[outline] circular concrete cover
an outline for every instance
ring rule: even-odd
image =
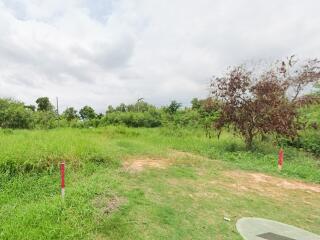
[[[237,221],[236,227],[238,231],[245,240],[320,240],[320,236],[309,232],[299,228],[278,222],[270,220],[258,218],[242,218]]]

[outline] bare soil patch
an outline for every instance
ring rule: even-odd
[[[126,160],[123,165],[124,169],[129,172],[133,172],[134,173],[143,171],[146,168],[152,168],[165,169],[169,164],[170,166],[171,162],[169,159],[163,158],[156,158],[143,157],[139,158],[135,158]]]
[[[275,177],[260,173],[253,173],[241,171],[228,171],[223,174],[227,179],[224,181],[219,183],[229,188],[233,188],[240,192],[254,192],[258,194],[263,195],[269,196],[274,198],[281,197],[288,195],[293,192],[300,192],[313,194],[320,193],[320,185],[314,184],[305,183],[300,181],[283,179],[278,177]]]
[[[119,207],[123,204],[127,202],[128,201],[124,198],[115,196],[110,197],[100,196],[96,198],[95,198],[93,202],[93,206],[99,209],[100,213],[108,215],[118,210]]]

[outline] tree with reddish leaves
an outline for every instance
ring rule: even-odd
[[[296,136],[300,127],[297,108],[299,98],[305,87],[320,80],[320,62],[316,59],[306,61],[306,62],[300,66],[293,56],[284,61],[278,62],[265,71],[259,74],[248,70],[243,66],[238,66],[231,69],[222,77],[218,77],[214,78],[211,84],[211,93],[221,104],[221,110],[220,115],[213,126],[220,131],[226,126],[234,127],[235,132],[240,134],[244,139],[248,149],[252,148],[253,139],[258,135],[275,134],[293,138]]]

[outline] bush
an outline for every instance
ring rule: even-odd
[[[145,127],[149,128],[161,126],[161,118],[160,113],[159,113],[155,111],[149,112],[113,112],[106,114],[106,116],[102,118],[100,125],[104,126],[105,125],[125,125],[129,127]]]
[[[58,126],[57,115],[52,111],[38,111],[33,113],[34,126],[35,128],[44,129],[50,129],[54,128]]]
[[[200,113],[199,115],[198,111],[190,110],[184,110],[182,111],[178,111],[174,114],[169,114],[165,112],[163,112],[162,116],[162,120],[165,126],[166,125],[174,125],[183,127],[184,126],[190,126],[194,127],[199,126],[201,120]]]
[[[300,131],[299,137],[292,141],[288,140],[286,142],[287,145],[293,146],[297,148],[303,149],[312,153],[316,155],[320,156],[320,132],[319,128],[320,124],[320,104],[315,103],[315,104],[305,106],[299,109],[301,115],[303,120],[306,124],[305,123],[306,128],[304,131]]]
[[[319,131],[315,131],[308,129],[310,130],[307,130],[302,134],[298,138],[291,142],[288,142],[288,144],[297,148],[301,148],[305,150],[315,154],[315,155],[320,156],[320,133]]]
[[[31,128],[32,126],[32,111],[29,109],[25,108],[23,103],[14,100],[8,99],[0,99],[0,127],[5,128],[14,128],[12,129],[18,128],[22,129],[23,128]]]

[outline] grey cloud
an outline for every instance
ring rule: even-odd
[[[320,4],[317,0],[303,2],[296,0],[272,1],[232,0],[217,1],[207,0],[194,1],[174,0],[153,1],[147,0],[114,0],[106,1],[72,0],[68,1],[58,0],[24,0],[16,1],[0,0],[0,97],[10,94],[14,97],[30,103],[38,96],[60,97],[62,107],[67,106],[81,107],[86,104],[92,105],[100,111],[104,111],[107,105],[133,101],[142,96],[155,105],[167,104],[169,100],[174,99],[187,104],[192,97],[207,97],[207,87],[211,76],[220,74],[230,65],[267,58],[271,61],[294,53],[301,57],[320,57],[320,33],[319,29],[320,19],[318,12]]]
[[[117,68],[126,67],[133,53],[134,49],[134,43],[132,39],[125,35],[122,39],[118,39],[118,41],[111,44],[102,42],[97,42],[93,44],[92,49],[88,50],[83,48],[77,47],[73,47],[72,50],[73,53],[84,61],[90,61],[98,65],[102,68],[108,70]]]

